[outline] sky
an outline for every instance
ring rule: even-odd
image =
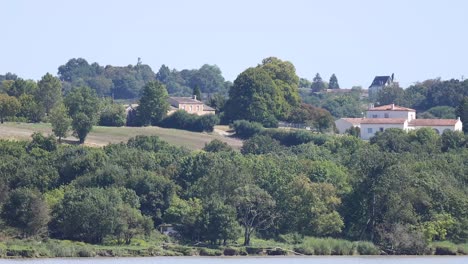
[[[298,76],[311,80],[318,72],[325,81],[335,72],[342,89],[358,85],[368,88],[375,75],[394,75],[400,86],[406,87],[416,82],[438,77],[445,79],[468,77],[468,1],[460,0],[379,0],[324,0],[320,1],[308,0],[164,0],[69,0],[0,0],[0,24],[1,28],[0,49],[0,75],[10,71],[23,78],[38,80],[47,72],[57,75],[57,68],[72,58],[85,58],[89,63],[97,62],[101,65],[123,66],[137,63],[138,56],[157,73],[162,63],[177,70],[198,68],[204,64],[214,64],[220,67],[226,79],[232,81],[245,69],[256,66],[265,58],[272,56],[294,63]]]

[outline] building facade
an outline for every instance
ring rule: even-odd
[[[374,136],[378,132],[382,132],[389,128],[398,128],[407,131],[422,128],[433,128],[440,136],[445,130],[458,131],[462,131],[462,123],[460,119],[416,119],[416,110],[391,104],[375,107],[372,105],[369,107],[365,118],[341,118],[335,122],[337,128],[340,134],[344,134],[346,130],[352,127],[359,127],[361,139],[367,140]]]

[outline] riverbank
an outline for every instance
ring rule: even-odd
[[[204,246],[182,245],[170,243],[153,244],[143,241],[137,241],[129,245],[96,245],[64,240],[49,239],[44,241],[28,240],[11,240],[0,242],[0,258],[44,258],[85,257],[138,257],[161,256],[292,256],[296,255],[300,256],[353,255],[379,255],[384,254],[380,249],[370,242],[353,242],[339,239],[323,238],[307,238],[302,243],[293,245],[282,243],[274,243],[264,240],[254,246],[247,247],[239,246]],[[468,244],[457,245],[449,242],[440,242],[429,245],[427,255],[468,255]]]

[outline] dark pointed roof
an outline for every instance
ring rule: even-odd
[[[387,82],[391,82],[391,76],[376,76],[373,81],[370,87],[375,86],[382,86],[386,84]]]

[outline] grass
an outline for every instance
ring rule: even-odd
[[[112,143],[126,142],[128,139],[137,135],[155,135],[173,145],[186,147],[192,150],[202,149],[205,145],[214,139],[218,139],[228,144],[234,148],[239,150],[242,145],[242,141],[237,139],[223,136],[216,133],[200,133],[174,129],[169,129],[157,127],[109,127],[95,126],[86,138],[85,145],[99,147]],[[0,125],[0,138],[14,140],[29,140],[32,132],[40,132],[44,134],[52,134],[52,130],[50,124],[46,123],[20,123],[8,122]],[[77,138],[71,137],[65,138],[65,142],[72,143],[77,142]]]

